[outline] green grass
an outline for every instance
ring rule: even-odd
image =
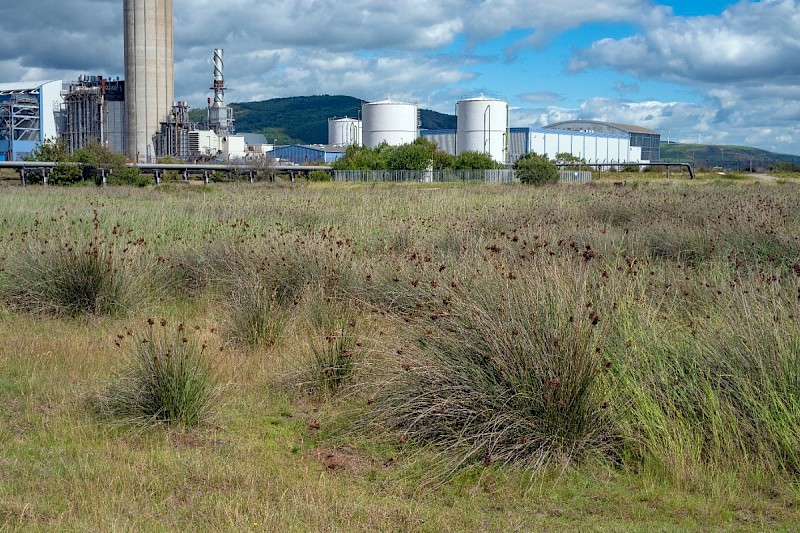
[[[90,236],[133,248],[156,268],[162,291],[147,290],[147,303],[117,314],[29,313],[7,300],[0,310],[0,530],[400,530],[791,531],[800,520],[799,462],[795,443],[800,440],[800,189],[793,183],[658,179],[644,175],[622,187],[599,183],[583,187],[367,185],[226,184],[207,187],[72,189],[8,187],[0,199],[0,288],[12,292],[24,249],[45,250],[53,243]],[[224,384],[210,424],[119,424],[120,417],[97,417],[90,400],[113,385],[133,353],[116,347],[149,330],[148,317],[164,317],[168,325],[197,323],[204,335],[228,343],[213,361],[214,383]],[[262,296],[246,306],[249,289]],[[183,347],[183,336],[164,340]]]

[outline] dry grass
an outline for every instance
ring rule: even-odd
[[[800,336],[800,189],[793,185],[646,183],[636,185],[554,188],[381,186],[227,187],[156,189],[14,189],[0,198],[0,282],[6,289],[22,243],[42,243],[64,229],[98,222],[97,235],[110,239],[116,226],[160,265],[175,265],[168,274],[173,291],[151,303],[153,316],[214,329],[233,341],[215,367],[226,387],[213,425],[194,429],[128,428],[93,417],[84,399],[110,384],[126,357],[114,344],[118,332],[139,328],[148,317],[132,306],[130,316],[84,316],[78,320],[0,310],[0,528],[12,530],[408,530],[412,531],[515,530],[790,530],[798,521],[798,424],[797,340]],[[349,426],[354,418],[388,405],[364,395],[384,382],[387,395],[410,390],[409,376],[428,381],[423,399],[458,400],[466,422],[446,417],[449,441],[436,437],[436,419],[385,425],[365,436]],[[250,278],[292,312],[281,334],[254,334],[270,342],[241,342],[233,325]],[[354,348],[343,340],[362,342],[359,365],[341,381],[348,394],[306,394],[311,375],[329,376]],[[530,435],[556,434],[547,449],[530,437],[533,454],[517,446],[523,426]],[[462,384],[461,396],[447,394],[442,384]],[[472,366],[460,365],[469,353],[477,356]]]

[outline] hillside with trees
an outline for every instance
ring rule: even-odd
[[[269,141],[279,144],[325,144],[328,140],[328,118],[359,117],[363,101],[354,97],[338,95],[317,95],[273,99],[264,101],[235,103],[230,104],[234,111],[236,130],[240,132],[263,133]],[[422,129],[456,129],[456,116],[420,109],[420,118]],[[195,109],[190,114],[191,121],[206,122],[206,109]]]
[[[698,168],[707,168],[720,167],[728,169],[745,171],[752,170],[766,170],[770,169],[789,170],[800,168],[800,156],[787,154],[776,153],[756,148],[740,146],[671,143],[661,142],[661,162],[691,162]]]

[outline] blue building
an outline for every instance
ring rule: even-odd
[[[289,146],[276,147],[270,154],[273,158],[283,161],[288,161],[297,165],[318,164],[329,164],[334,162],[343,157],[347,148],[340,146],[318,145],[291,145]]]
[[[40,82],[0,83],[0,161],[17,161],[29,156],[34,149],[47,139],[54,139],[58,137],[63,102],[61,81],[44,81]]]

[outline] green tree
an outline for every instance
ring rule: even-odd
[[[464,151],[453,160],[453,168],[460,170],[486,170],[498,168],[499,166],[489,154],[473,151]]]
[[[136,167],[128,167],[126,157],[113,151],[96,141],[91,141],[85,146],[73,151],[72,160],[83,163],[85,175],[90,175],[99,181],[101,171],[111,172],[107,183],[118,185],[132,185],[143,186],[149,183],[149,179],[140,175]]]
[[[421,171],[431,167],[438,170],[452,167],[452,156],[440,151],[435,143],[421,137],[408,144],[397,146],[390,146],[385,142],[374,148],[369,148],[361,146],[351,146],[347,148],[344,156],[331,165],[336,170],[414,170]]]
[[[541,185],[551,183],[558,183],[559,179],[559,175],[558,168],[544,155],[539,155],[533,152],[521,156],[514,165],[514,169],[518,178],[522,183],[536,185]]]
[[[81,166],[72,164],[75,160],[68,153],[68,146],[66,140],[61,138],[55,139],[50,138],[46,140],[33,150],[29,159],[33,161],[50,162],[60,163],[51,169],[48,180],[51,185],[65,185],[77,183],[83,180],[83,170]]]
[[[61,138],[55,139],[51,138],[46,140],[34,149],[28,159],[32,161],[49,162],[67,162],[71,160],[67,149],[68,147],[66,139]]]
[[[369,148],[357,145],[347,146],[344,156],[332,164],[332,168],[336,170],[381,170],[387,168],[385,158],[380,151],[382,146],[374,148]]]
[[[580,165],[586,165],[585,159],[579,157],[567,152],[564,152],[556,154],[556,163],[564,165],[569,165],[565,168],[573,170],[577,169]]]
[[[424,170],[432,166],[435,149],[435,144],[431,150],[431,143],[419,143],[415,142],[397,147],[388,154],[387,163],[389,168],[395,170]]]

